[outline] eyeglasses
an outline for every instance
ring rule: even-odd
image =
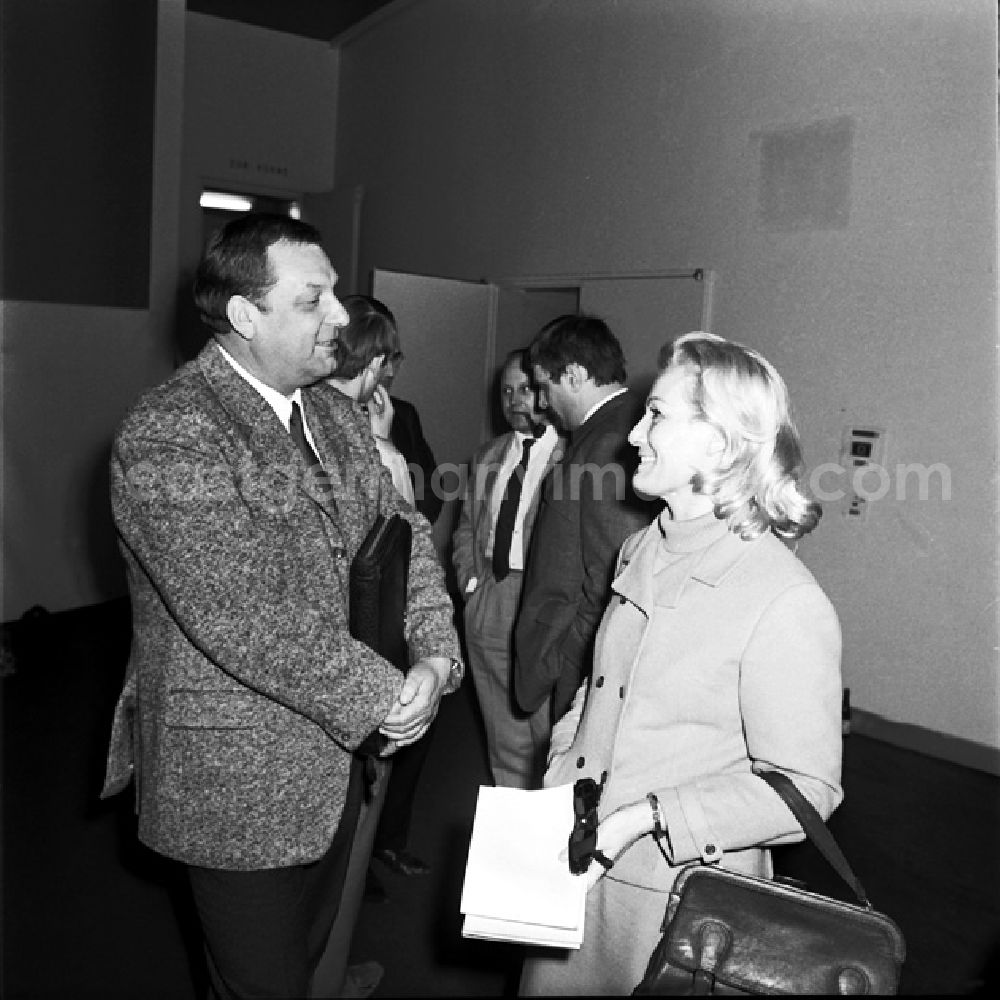
[[[603,788],[603,780],[600,785],[592,778],[582,778],[575,781],[573,791],[574,825],[568,841],[568,857],[570,870],[574,875],[584,874],[588,869],[596,848],[598,820],[598,806]]]

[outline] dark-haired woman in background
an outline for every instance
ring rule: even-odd
[[[693,332],[664,347],[644,415],[629,437],[641,460],[633,481],[637,491],[664,499],[665,507],[653,525],[625,540],[619,558],[610,602],[597,636],[592,677],[554,731],[545,784],[558,786],[587,776],[602,784],[596,858],[590,862],[585,937],[580,951],[537,951],[525,960],[521,995],[628,994],[639,982],[658,938],[669,890],[682,865],[700,861],[759,876],[772,876],[770,846],[802,840],[801,829],[784,803],[755,772],[764,769],[782,770],[826,819],[841,800],[841,638],[837,614],[809,571],[779,538],[797,539],[817,525],[820,507],[800,489],[801,453],[782,378],[758,353],[710,334]]]

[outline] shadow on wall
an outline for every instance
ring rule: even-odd
[[[85,535],[84,539],[85,555],[84,565],[90,573],[90,580],[80,581],[84,588],[94,587],[105,601],[127,594],[125,565],[118,548],[117,536],[112,514],[109,487],[109,466],[112,446],[110,440],[100,451],[89,473],[84,493],[86,497]]]
[[[194,359],[209,340],[210,332],[202,322],[192,296],[193,271],[181,275],[175,296],[175,308],[174,349],[175,361],[178,366]]]

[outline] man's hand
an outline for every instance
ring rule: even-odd
[[[380,726],[380,731],[398,746],[405,746],[414,742],[423,736],[435,718],[450,672],[451,663],[447,657],[431,657],[417,662],[409,670],[396,701]]]

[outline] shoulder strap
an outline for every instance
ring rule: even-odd
[[[848,884],[862,906],[872,909],[864,889],[820,815],[812,805],[785,774],[775,771],[760,771],[756,774],[768,784],[784,801],[800,824],[806,835],[842,879]]]

